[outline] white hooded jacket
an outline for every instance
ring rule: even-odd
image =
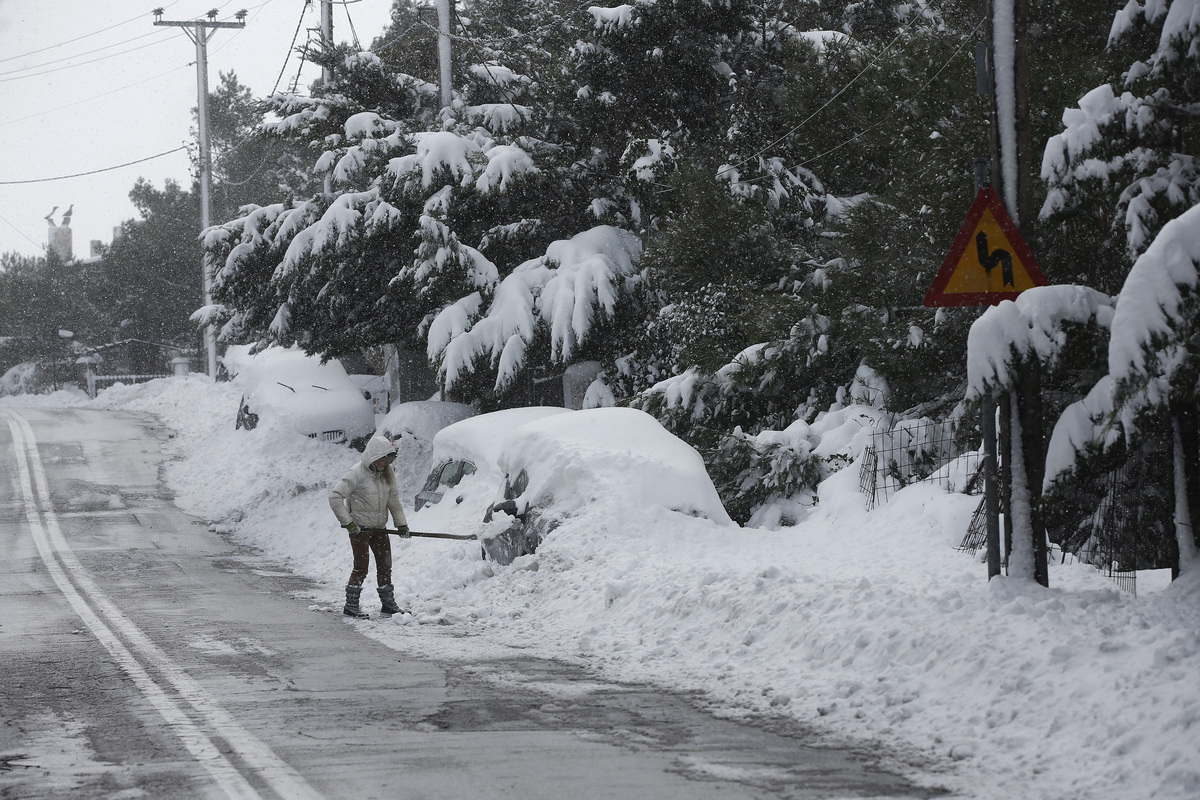
[[[378,473],[369,468],[370,464],[396,451],[395,447],[388,439],[376,436],[371,438],[365,447],[362,460],[343,476],[329,493],[330,506],[342,527],[353,521],[362,527],[379,528],[386,527],[389,509],[396,526],[407,526],[393,471],[390,465]]]

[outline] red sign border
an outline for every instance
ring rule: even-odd
[[[928,307],[962,307],[988,305],[996,305],[1005,300],[1015,300],[1022,290],[1015,291],[950,293],[944,291],[971,241],[972,237],[985,209],[990,209],[998,224],[1013,248],[1018,259],[1035,286],[1045,286],[1049,283],[1028,246],[1020,234],[999,197],[989,184],[980,189],[948,254],[924,299],[923,306]]]

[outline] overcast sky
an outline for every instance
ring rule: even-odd
[[[152,9],[162,6],[164,20],[194,20],[216,7],[218,20],[231,21],[239,8],[248,11],[244,30],[218,29],[208,43],[208,82],[210,91],[218,85],[218,73],[233,70],[257,98],[269,94],[279,79],[281,89],[295,81],[301,60],[289,48],[300,23],[298,45],[319,25],[320,13],[315,2],[306,9],[305,0],[0,0],[0,169],[0,251],[40,256],[47,241],[47,216],[56,205],[55,223],[73,203],[72,227],[75,256],[87,257],[91,239],[110,243],[114,226],[138,216],[127,195],[139,176],[160,187],[168,177],[190,187],[190,163],[186,151],[95,174],[54,181],[41,180],[102,170],[194,144],[192,110],[197,104],[195,45],[180,27],[154,27]],[[351,0],[334,4],[334,36],[337,41],[353,41],[355,31],[364,48],[387,27],[391,0]],[[320,72],[307,65],[300,78],[302,92]]]

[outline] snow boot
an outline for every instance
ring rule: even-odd
[[[363,586],[346,585],[346,599],[343,611],[344,616],[356,619],[368,619],[369,615],[361,610],[359,600]]]
[[[389,585],[378,587],[378,593],[382,604],[381,613],[381,617],[390,619],[391,615],[404,613],[402,609],[397,605],[394,595],[394,585]]]

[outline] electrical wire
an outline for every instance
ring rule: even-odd
[[[0,63],[23,58],[73,43],[143,19],[146,15],[142,13],[137,16],[111,26],[61,42],[16,55],[0,58]],[[177,4],[181,0],[174,0],[164,8],[169,8]]]
[[[240,36],[244,33],[249,24],[261,13],[263,8],[275,0],[265,0],[258,5],[253,7],[253,15],[246,20],[241,28],[233,29],[231,36],[224,40],[224,42],[211,51],[210,55],[216,55],[235,41]],[[241,9],[248,12],[249,14],[249,9]],[[231,17],[227,16],[225,22]],[[236,19],[237,15],[231,15]]]
[[[161,36],[166,32],[159,30],[153,30],[147,33],[91,50],[26,67],[0,72],[0,77],[6,76],[41,68],[89,55],[152,36]]]
[[[309,0],[306,0],[302,8],[300,17],[283,64],[270,94],[274,95],[283,76],[291,56],[294,51],[296,41],[303,24],[304,17],[307,12],[310,5]]]
[[[360,51],[362,50],[362,46],[360,42],[354,25],[350,15],[349,3],[345,2],[340,3],[344,9],[348,23],[350,27],[354,43],[356,49]]]
[[[49,182],[80,177],[107,172],[163,157],[187,149],[187,146],[181,146],[171,150],[136,160],[113,166],[74,174],[45,178],[14,181],[0,181],[0,185],[22,185]]]
[[[806,118],[773,141],[758,150],[736,164],[728,165],[717,173],[718,177],[728,171],[735,170],[749,162],[789,137],[818,115],[835,100],[844,93],[875,65],[894,45],[909,28],[906,24],[887,45],[857,74],[823,104]]]
[[[907,103],[917,98],[949,66],[986,20],[986,15],[967,35],[951,55],[935,73],[915,92],[902,102]],[[882,120],[856,134],[849,139],[817,155],[811,157],[801,162],[795,166],[804,166],[832,153],[839,149],[852,143],[862,136],[883,124]]]
[[[165,37],[157,41],[144,45],[97,58],[77,63],[49,69],[39,72],[11,77],[0,78],[0,83],[3,83],[37,77],[79,67],[84,66],[142,50],[169,42],[169,38]]]
[[[36,241],[27,235],[6,218],[0,215],[0,221],[2,221],[14,230],[18,234],[37,247],[41,247],[43,244]]]
[[[478,46],[467,31],[466,27],[456,10],[452,9],[453,15],[463,33],[463,37],[472,47],[489,77],[508,103],[522,120],[522,122],[526,122],[525,116],[520,107],[513,101],[512,96],[502,84],[496,79]]]
[[[922,94],[953,61],[986,21],[988,17],[984,16],[971,30],[964,35],[959,45],[935,73],[922,84],[913,94],[900,102],[904,103],[910,102]],[[819,154],[810,157],[796,164],[793,168],[803,167],[851,144],[866,134],[884,124],[883,119],[857,133],[848,139]],[[749,184],[774,179],[774,175],[767,175],[739,182]],[[731,169],[735,169],[751,159],[747,159],[717,172],[717,177]],[[753,158],[786,138],[786,135],[754,154]]]
[[[167,71],[121,87],[77,101],[15,119],[6,119],[0,123],[0,127],[11,125],[30,120],[93,101],[149,82],[164,77],[180,70],[188,68],[192,64],[185,64]]]

